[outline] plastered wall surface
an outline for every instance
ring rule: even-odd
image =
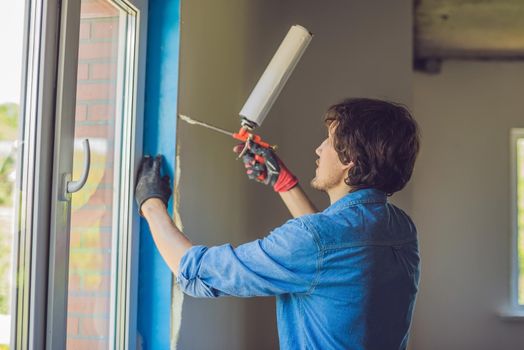
[[[299,23],[315,33],[315,37],[259,132],[272,143],[279,144],[279,155],[300,179],[305,190],[322,210],[328,205],[327,196],[308,188],[315,168],[314,150],[327,135],[320,118],[328,106],[344,97],[353,96],[379,97],[411,104],[411,54],[412,12],[411,1],[313,1],[237,0],[225,1],[204,0],[200,1],[182,1],[182,9],[179,112],[230,130],[239,128],[238,112],[291,25]],[[282,224],[290,217],[280,199],[270,188],[248,181],[243,172],[243,166],[230,151],[236,142],[220,134],[179,122],[177,142],[180,148],[180,213],[186,234],[196,244],[215,245],[229,242],[236,245],[267,235],[271,229]],[[278,342],[273,298],[203,300],[185,297],[178,349],[277,349]],[[408,189],[394,200],[410,211],[410,194]]]
[[[507,322],[498,317],[498,310],[507,303],[509,297],[510,239],[509,130],[513,127],[524,127],[524,63],[492,63],[451,61],[445,63],[441,74],[433,76],[417,73],[414,78],[414,110],[423,132],[422,150],[416,166],[413,187],[413,215],[418,226],[422,260],[422,276],[413,325],[412,350],[463,350],[522,349],[524,345],[524,322]]]

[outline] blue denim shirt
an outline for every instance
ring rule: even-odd
[[[403,211],[388,202],[385,193],[374,189],[363,189],[348,194],[322,212],[293,219],[272,231],[268,236],[239,246],[235,248],[228,244],[214,247],[194,246],[183,256],[177,281],[185,293],[197,297],[237,296],[241,297],[276,296],[280,349],[405,349],[419,280],[419,257],[416,230],[412,221]]]

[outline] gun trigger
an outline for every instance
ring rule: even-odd
[[[249,147],[249,142],[251,142],[253,134],[249,134],[249,136],[246,141],[243,149],[240,153],[237,158],[238,159],[242,158],[243,156],[247,151]]]

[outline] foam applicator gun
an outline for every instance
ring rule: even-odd
[[[306,29],[299,25],[293,25],[289,31],[274,55],[266,69],[248,98],[239,114],[241,118],[241,127],[238,133],[233,133],[199,121],[195,120],[183,115],[179,115],[180,118],[192,124],[200,125],[225,134],[245,143],[246,145],[240,156],[240,158],[247,149],[249,142],[253,142],[265,148],[275,148],[262,140],[260,136],[250,132],[257,127],[261,126],[268,113],[304,52],[312,39],[312,34]]]
[[[246,150],[249,143],[252,142],[256,143],[264,148],[268,148],[275,149],[276,147],[275,145],[271,145],[268,143],[262,140],[260,136],[247,131],[248,129],[242,126],[238,133],[234,133],[220,128],[197,120],[191,118],[185,115],[179,114],[180,119],[184,120],[190,124],[202,126],[229,136],[240,141],[244,142],[246,145],[244,149],[239,156],[240,158]]]

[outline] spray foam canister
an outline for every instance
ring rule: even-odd
[[[241,118],[241,124],[243,128],[252,129],[261,125],[295,67],[312,39],[312,34],[305,28],[299,25],[293,25],[289,31],[271,60],[269,64],[250,95],[239,114]]]

